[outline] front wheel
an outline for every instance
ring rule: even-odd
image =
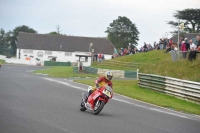
[[[105,104],[105,102],[103,101],[97,101],[95,104],[95,109],[93,110],[93,114],[96,115],[98,115],[100,113],[103,108]],[[97,105],[96,106],[96,104],[97,104]]]
[[[86,109],[86,108],[83,101],[81,101],[80,108],[81,111],[85,111]]]

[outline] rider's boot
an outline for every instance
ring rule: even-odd
[[[88,93],[87,97],[86,95],[85,103],[87,103],[88,98],[92,93],[94,91],[90,90]]]

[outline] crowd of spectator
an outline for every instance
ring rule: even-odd
[[[104,60],[105,58],[104,59],[104,54],[102,53],[98,53],[97,55],[97,53],[93,55],[93,62],[96,61],[96,62],[100,62]]]
[[[172,50],[176,52],[178,52],[178,48],[177,48],[179,45],[179,50],[182,55],[182,58],[185,59],[187,58],[187,54],[189,54],[188,56],[188,60],[190,60],[191,61],[196,59],[196,53],[199,52],[200,52],[200,36],[196,36],[196,43],[195,45],[192,39],[188,40],[187,38],[180,37],[180,39],[178,43],[177,41],[177,45],[172,45],[174,44],[172,40],[169,40],[169,41],[166,46],[167,46],[166,48],[166,52],[168,52]]]
[[[176,43],[178,44],[178,45],[174,45],[177,44],[172,41],[172,39],[162,38],[161,37],[158,43],[154,42],[154,43],[153,47],[151,44],[146,44],[144,41],[144,45],[138,49],[135,47],[131,45],[130,45],[126,48],[121,48],[117,50],[118,49],[114,48],[114,52],[112,58],[114,58],[126,55],[130,55],[142,52],[147,52],[151,50],[159,50],[166,49],[166,53],[173,51],[177,52],[178,50],[178,46],[179,46],[179,50],[182,54],[183,59],[186,59],[187,55],[187,53],[189,53],[188,58],[188,60],[193,61],[191,60],[196,59],[196,53],[199,52],[200,52],[200,36],[197,36],[196,39],[197,44],[193,44],[195,43],[191,40],[189,40],[186,38],[180,37],[180,41]],[[104,60],[104,55],[103,53],[93,54],[93,62],[96,61],[100,62]]]

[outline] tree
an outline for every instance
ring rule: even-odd
[[[47,34],[59,35],[61,35],[55,31],[54,31]]]
[[[4,29],[1,28],[0,33],[0,54],[3,54],[5,46],[6,46],[6,40],[5,33]]]
[[[125,16],[123,17],[119,16],[118,19],[114,20],[113,21],[110,25],[105,32],[108,33],[108,38],[113,44],[116,48],[125,47],[127,47],[129,43],[134,44],[137,46],[137,42],[139,39],[138,34],[139,36],[139,31],[138,31],[136,26],[126,17]]]
[[[200,33],[200,9],[187,9],[180,11],[176,11],[173,16],[177,19],[180,20],[180,23],[184,23],[184,27],[185,27],[183,32],[190,33]],[[170,21],[166,23],[169,24],[174,28],[175,28],[177,29],[171,32],[172,33],[176,33],[178,32],[177,28],[178,24],[178,22]]]
[[[10,44],[9,39],[9,31],[7,34],[4,29],[1,28],[0,33],[0,54],[5,55],[9,55],[12,53],[9,51],[10,47],[9,42]]]
[[[28,27],[29,26],[23,25],[21,26],[19,26],[14,29],[14,30],[9,33],[9,39],[8,39],[10,42],[10,44],[13,50],[13,55],[16,55],[17,44],[18,40],[18,36],[19,32],[32,33],[36,33],[38,32],[33,29]]]

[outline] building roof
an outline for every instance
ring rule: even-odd
[[[56,51],[75,52],[75,51],[84,52],[89,52],[90,43],[94,44],[93,45],[90,50],[91,52],[93,48],[94,49],[94,53],[102,53],[112,55],[115,47],[114,46],[107,38],[103,38],[83,37],[72,36],[60,35],[44,34],[28,33],[24,33],[20,32],[18,36],[18,43],[17,45],[18,49],[28,49],[39,50]]]
[[[196,36],[200,36],[200,34],[198,33],[187,33],[185,34],[185,38],[187,38],[189,40],[193,38],[196,38]],[[174,43],[177,43],[178,41],[178,34],[175,35],[169,39],[172,39]],[[181,36],[180,35],[180,37],[181,37]]]

